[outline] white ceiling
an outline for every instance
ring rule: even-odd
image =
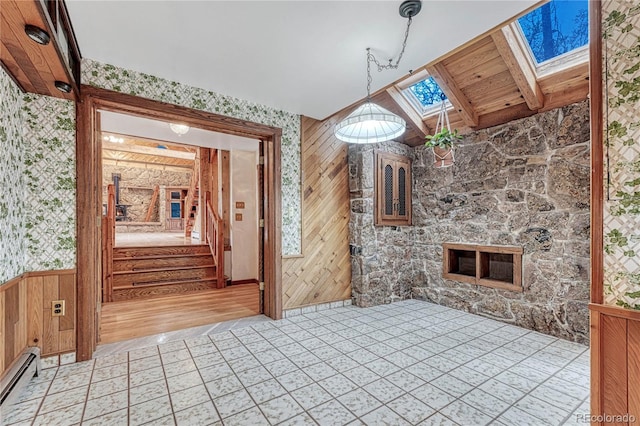
[[[366,48],[370,47],[380,62],[398,55],[407,20],[398,15],[399,1],[317,1],[309,0],[287,1],[164,1],[66,0],[83,57],[150,74],[224,94],[320,119],[326,117],[366,96]],[[425,0],[420,15],[414,18],[406,52],[399,69],[381,72],[372,69],[374,91],[406,75],[410,71],[426,64],[523,11],[540,0]]]
[[[259,147],[259,141],[243,137],[208,131],[192,127],[186,134],[180,136],[170,130],[168,123],[161,121],[107,111],[101,111],[100,123],[102,132],[107,132],[156,140],[224,150],[234,150],[257,151]]]

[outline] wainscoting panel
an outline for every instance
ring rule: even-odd
[[[592,384],[591,405],[591,416],[609,416],[609,423],[622,424],[635,424],[631,419],[640,419],[640,392],[638,392],[638,383],[640,383],[640,312],[605,305],[591,304],[591,362],[592,366],[591,379]],[[596,421],[591,424],[605,424],[607,419],[603,421]]]
[[[76,279],[75,270],[54,271],[28,272],[0,285],[0,375],[4,372],[22,351],[27,347],[36,346],[40,348],[43,357],[76,350],[75,312],[75,283]],[[63,316],[52,316],[52,301],[64,300],[65,311]]]

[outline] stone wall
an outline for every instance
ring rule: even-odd
[[[103,165],[103,203],[107,203],[107,185],[113,183],[112,174],[117,173],[121,174],[120,187],[120,204],[128,205],[127,214],[131,222],[144,222],[147,214],[153,193],[153,188],[157,185],[162,187],[175,186],[188,187],[192,173],[188,171],[182,172],[157,168],[126,167],[109,165]],[[166,199],[166,194],[161,190],[158,197],[151,220],[153,222],[165,222],[161,214],[161,205]],[[160,227],[157,231],[164,231]]]
[[[393,142],[371,146],[350,146],[350,161],[352,279],[354,303],[360,306],[369,306],[411,297],[423,299],[497,319],[574,341],[588,341],[589,260],[589,109],[586,101],[466,135],[456,149],[456,164],[451,168],[435,169],[431,151],[423,147],[412,148]],[[471,285],[442,278],[442,242],[457,242],[522,246],[523,250],[523,293]],[[379,227],[373,225],[373,169],[375,149],[402,153],[413,159],[413,227]]]

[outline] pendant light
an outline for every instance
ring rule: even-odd
[[[408,20],[401,51],[395,64],[390,59],[387,65],[381,65],[372,53],[370,48],[367,48],[367,97],[365,103],[359,107],[337,125],[334,130],[335,136],[344,142],[364,144],[388,141],[402,135],[406,129],[406,122],[400,117],[372,102],[370,91],[372,78],[370,70],[372,62],[376,64],[379,72],[388,69],[397,69],[404,53],[413,16],[417,15],[421,9],[421,0],[407,0],[400,5],[399,14]]]

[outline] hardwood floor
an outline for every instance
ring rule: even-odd
[[[201,244],[200,240],[195,240],[184,236],[184,231],[180,231],[178,232],[151,232],[147,233],[141,232],[136,233],[134,232],[116,232],[115,237],[115,247],[155,246],[168,245],[182,245]]]
[[[196,293],[184,295],[174,295],[146,300],[130,300],[107,303],[102,304],[100,332],[100,343],[109,343],[176,330],[240,318],[259,314],[259,288],[257,284],[251,283],[230,286],[222,289],[211,289]]]

